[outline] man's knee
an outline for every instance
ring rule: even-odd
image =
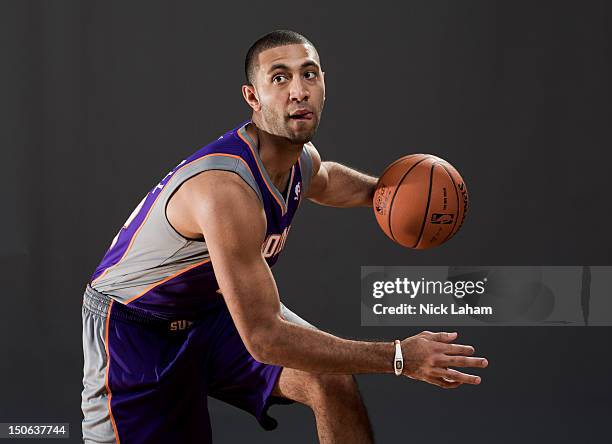
[[[309,399],[312,403],[316,403],[328,399],[342,400],[344,402],[361,402],[361,400],[355,378],[351,375],[312,374],[307,383],[307,391]]]

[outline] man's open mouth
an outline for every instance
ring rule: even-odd
[[[313,116],[313,113],[309,111],[297,111],[289,116],[291,119],[296,120],[311,120]]]

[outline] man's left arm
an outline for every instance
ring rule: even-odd
[[[326,161],[322,163],[319,153],[312,144],[308,143],[306,148],[311,155],[313,166],[312,179],[306,197],[315,202],[322,205],[338,207],[349,207],[372,206],[372,200],[376,185],[378,179],[360,172],[338,163]]]

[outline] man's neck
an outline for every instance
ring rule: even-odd
[[[303,147],[301,144],[297,145],[289,143],[286,138],[279,137],[266,132],[258,128],[254,123],[249,123],[246,128],[248,134],[255,144],[255,148],[258,149],[259,155],[266,170],[270,178],[278,189],[282,192],[285,187],[292,167],[298,160]]]

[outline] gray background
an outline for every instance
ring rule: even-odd
[[[275,28],[292,28],[305,34],[317,45],[327,76],[327,104],[315,143],[325,159],[336,160],[377,175],[393,159],[410,152],[432,152],[455,164],[468,184],[472,206],[461,232],[445,246],[429,251],[409,251],[384,238],[369,209],[340,210],[305,204],[294,224],[282,259],[274,271],[285,304],[321,328],[346,337],[388,339],[416,334],[417,328],[360,328],[360,265],[610,265],[610,151],[611,4],[604,1],[424,1],[353,3],[154,1],[2,1],[0,12],[0,112],[2,213],[0,254],[2,281],[0,384],[0,421],[69,421],[76,432],[80,426],[81,355],[80,306],[83,287],[117,230],[143,195],[185,156],[249,116],[240,94],[244,53],[256,37]],[[459,341],[469,343],[491,360],[481,386],[448,391],[409,380],[377,375],[358,378],[380,442],[610,442],[612,362],[609,351],[610,328],[462,328]],[[299,406],[272,408],[281,425],[276,432],[264,433],[247,414],[212,401],[211,406],[216,442],[310,443],[315,440],[313,419],[308,410]]]

